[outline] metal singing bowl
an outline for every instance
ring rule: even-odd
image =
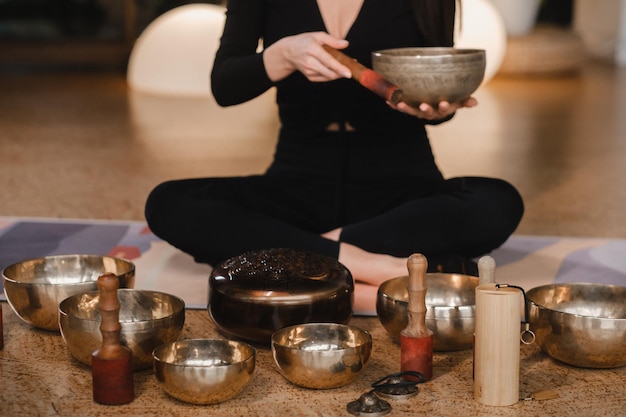
[[[478,284],[478,278],[467,275],[447,273],[426,273],[426,280],[426,325],[434,334],[433,348],[437,351],[450,351],[467,349],[472,346],[475,323],[475,289]],[[382,325],[397,343],[400,339],[400,332],[408,325],[408,276],[402,276],[385,281],[379,286],[376,305],[378,317]]]
[[[255,368],[256,352],[253,347],[245,343],[234,341],[214,339],[189,339],[164,344],[154,349],[154,371],[157,379],[168,394],[182,401],[197,404],[213,404],[225,401],[234,397],[242,391],[252,378]]]
[[[97,290],[96,282],[99,276],[108,272],[118,276],[120,288],[133,288],[135,276],[135,267],[132,262],[124,259],[107,256],[93,255],[73,254],[50,256],[32,259],[16,263],[7,267],[3,271],[3,278],[4,290],[8,301],[14,311],[23,321],[41,329],[53,331],[59,331],[58,316],[58,307],[60,302],[66,298],[73,295]]]
[[[184,301],[176,296],[160,292],[144,290],[120,289],[117,293],[120,306],[119,319],[121,326],[121,342],[132,350],[134,370],[152,368],[152,351],[156,346],[177,340],[181,335],[185,319],[185,308]],[[72,355],[81,362],[87,365],[91,365],[92,352],[101,347],[102,341],[100,326],[99,295],[97,291],[72,296],[62,301],[59,306],[59,321],[61,334]]]
[[[626,287],[612,285],[585,283],[567,283],[539,286],[527,291],[527,302],[529,306],[529,320],[531,328],[536,334],[536,340],[544,351],[552,357],[570,365],[589,368],[613,368],[626,365]]]
[[[277,331],[272,336],[271,348],[275,362],[282,374],[292,383],[302,387],[316,389],[326,389],[339,387],[350,383],[362,372],[370,358],[372,347],[372,338],[369,332],[354,326],[331,323],[308,323],[288,327]]]
[[[415,107],[422,103],[427,103],[435,107],[443,100],[453,103],[462,101],[470,96],[480,85],[483,79],[486,66],[486,55],[484,50],[434,47],[406,47],[377,51],[372,54],[372,61],[373,69],[402,90],[402,100]]]
[[[353,278],[347,268],[332,258],[309,252],[278,248],[245,253],[222,262],[214,268],[209,278],[209,297],[208,312],[221,331],[230,337],[269,345],[273,331],[299,323],[320,322],[347,323],[352,316],[352,307],[354,288]]]

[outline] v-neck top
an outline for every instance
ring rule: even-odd
[[[436,166],[427,137],[424,121],[391,109],[384,100],[351,79],[341,79],[329,82],[309,82],[304,75],[297,71],[275,84],[268,77],[263,64],[262,51],[258,51],[259,41],[265,48],[283,37],[306,32],[327,31],[316,0],[228,0],[227,18],[220,46],[215,58],[211,79],[213,93],[219,105],[235,105],[253,98],[275,86],[281,126],[276,158],[286,160],[298,153],[297,142],[314,141],[325,132],[327,126],[333,122],[348,123],[355,128],[356,134],[360,139],[356,145],[359,158],[365,164],[375,165],[383,176],[388,170],[391,175],[406,175],[439,180],[442,176]],[[341,51],[371,68],[371,52],[381,49],[424,45],[420,35],[408,0],[365,0],[346,37],[350,45]],[[304,153],[311,154],[312,148],[302,147]],[[281,142],[288,142],[297,146],[281,146]],[[394,154],[383,157],[392,149]],[[299,155],[298,160],[311,156]],[[312,157],[323,157],[314,152]]]

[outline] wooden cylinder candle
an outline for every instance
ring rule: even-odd
[[[506,287],[499,288],[493,284],[487,284],[476,287],[476,313],[474,359],[474,398],[482,404],[496,406],[507,406],[519,402],[520,331],[522,294],[518,289]]]

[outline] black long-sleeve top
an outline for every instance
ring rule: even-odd
[[[224,106],[238,104],[254,98],[275,86],[280,119],[282,125],[276,157],[281,162],[292,160],[299,169],[313,169],[315,164],[302,163],[317,158],[327,158],[329,152],[346,152],[324,146],[317,150],[312,144],[318,136],[324,135],[325,128],[332,122],[347,122],[356,129],[356,139],[350,146],[350,170],[354,175],[363,177],[408,176],[433,181],[440,181],[442,177],[435,163],[426,133],[424,121],[391,109],[382,99],[353,80],[341,79],[330,82],[312,83],[298,71],[275,84],[269,79],[265,70],[259,41],[265,48],[283,37],[305,32],[326,31],[316,0],[229,0],[225,27],[211,76],[212,91],[217,102]],[[350,44],[343,52],[371,68],[371,53],[376,50],[400,47],[421,46],[425,43],[420,35],[408,0],[365,0],[358,16],[346,37]]]

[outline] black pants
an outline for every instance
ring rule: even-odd
[[[313,251],[336,258],[340,247],[337,242],[322,238],[319,234],[343,226],[341,240],[369,251],[405,257],[416,251],[430,257],[453,255],[468,257],[481,256],[500,246],[515,230],[523,213],[522,199],[516,189],[505,181],[490,178],[468,177],[448,179],[428,190],[416,186],[410,178],[343,182],[339,189],[335,177],[316,178],[267,174],[258,176],[178,180],[166,182],[156,187],[149,196],[146,207],[146,219],[153,232],[174,246],[192,255],[197,261],[214,265],[223,260],[251,250],[286,247]]]

